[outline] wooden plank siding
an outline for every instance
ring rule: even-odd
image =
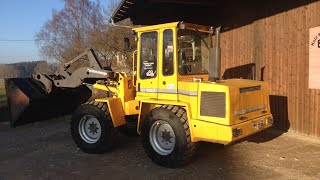
[[[226,30],[221,34],[222,63],[221,74],[224,79],[238,77],[268,81],[270,88],[270,99],[275,120],[275,125],[281,129],[316,137],[320,137],[320,90],[308,89],[309,51],[309,28],[313,27],[320,26],[320,1],[301,1],[293,0],[290,2],[301,3],[293,8],[279,12],[277,5],[268,4],[264,7],[259,9],[265,12],[260,12],[264,16],[244,25]]]

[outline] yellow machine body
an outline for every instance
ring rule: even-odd
[[[210,34],[210,28],[203,26],[185,23],[175,22],[166,24],[143,27],[134,29],[137,37],[137,51],[136,68],[133,72],[134,76],[121,72],[116,73],[117,81],[111,82],[108,86],[101,84],[95,84],[94,88],[110,92],[114,95],[108,98],[100,99],[96,99],[96,101],[107,103],[115,127],[125,124],[125,116],[130,115],[138,115],[138,134],[141,130],[140,124],[144,119],[148,112],[158,106],[165,105],[174,105],[182,107],[186,110],[190,129],[191,139],[194,142],[200,141],[215,142],[226,144],[243,138],[272,126],[273,118],[270,111],[268,87],[267,83],[259,81],[240,79],[219,80],[214,82],[209,80],[209,73],[193,74],[184,75],[180,73],[182,68],[178,59],[180,52],[179,47],[184,46],[178,43],[178,33],[179,29],[187,29],[192,31]],[[154,63],[143,61],[145,50],[142,46],[141,38],[150,37],[156,38],[155,42],[146,42],[156,44],[155,50],[151,51],[152,57],[156,57]],[[164,70],[165,66],[164,59],[168,57],[172,57],[172,65],[173,71],[167,75]],[[170,32],[173,41],[169,40],[170,45],[165,48],[164,41],[168,42],[166,36]],[[144,68],[148,69],[147,77],[142,76]],[[195,63],[188,65],[189,71]],[[191,53],[194,61],[196,55]],[[200,51],[198,47],[195,52]]]

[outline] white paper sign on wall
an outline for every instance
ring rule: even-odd
[[[310,28],[309,33],[309,88],[312,89],[320,89],[320,27],[313,27],[315,28]]]

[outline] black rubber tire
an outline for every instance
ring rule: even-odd
[[[108,151],[114,147],[118,141],[118,129],[114,127],[106,103],[94,102],[93,100],[92,102],[88,102],[79,106],[73,114],[71,120],[71,134],[76,145],[83,151],[87,153],[99,154]],[[96,143],[92,144],[85,142],[81,137],[79,133],[79,123],[81,118],[86,115],[92,115],[97,118],[100,123],[101,127],[101,135],[99,139]]]
[[[142,143],[146,153],[152,161],[161,166],[173,168],[182,166],[188,163],[194,157],[196,150],[196,143],[191,142],[190,131],[186,111],[182,107],[170,105],[162,105],[162,106],[154,109],[149,112],[144,120],[142,121],[141,128]],[[158,154],[153,148],[150,142],[149,137],[150,129],[153,123],[157,121],[157,120],[161,120],[165,121],[169,123],[173,129],[176,137],[176,143],[173,151],[169,154],[165,156]]]
[[[137,136],[139,135],[137,131],[138,120],[138,116],[127,116],[126,119],[126,124],[119,127],[119,131],[124,134],[128,136]]]

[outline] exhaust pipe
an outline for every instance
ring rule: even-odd
[[[209,68],[209,80],[215,82],[220,79],[221,63],[221,56],[220,39],[220,33],[221,27],[219,27],[215,29],[215,34],[216,38],[215,47],[210,49]]]

